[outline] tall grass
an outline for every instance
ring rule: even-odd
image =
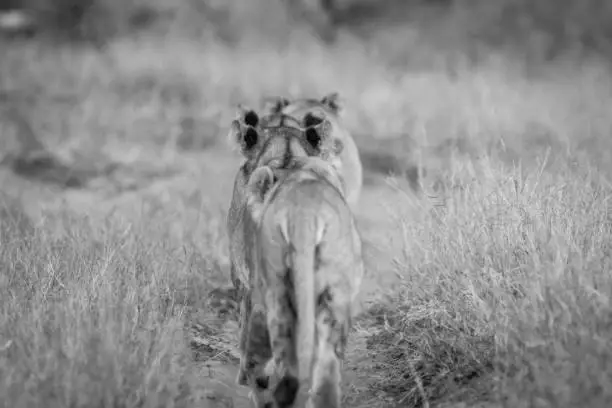
[[[0,249],[0,267],[2,271],[0,282],[0,394],[4,403],[14,407],[47,406],[51,407],[130,406],[191,406],[191,355],[186,317],[191,307],[204,308],[207,293],[213,288],[210,284],[218,274],[212,250],[202,252],[211,242],[200,242],[203,248],[196,248],[191,238],[199,230],[208,232],[202,236],[216,237],[220,233],[213,220],[190,230],[179,243],[169,234],[167,218],[154,227],[139,218],[127,223],[114,217],[97,224],[85,217],[66,214],[50,215],[55,227],[42,225],[23,231],[13,227],[8,217],[0,218],[3,234]],[[153,204],[154,212],[160,217],[159,206]],[[153,216],[150,211],[143,214],[145,220]]]
[[[477,165],[454,169],[454,176],[467,181],[455,182],[445,206],[420,206],[400,216],[405,243],[404,253],[397,257],[397,272],[402,278],[402,287],[394,297],[393,308],[384,307],[377,311],[379,331],[374,335],[371,347],[374,354],[382,353],[386,372],[374,387],[390,392],[408,404],[438,403],[450,400],[469,402],[488,400],[508,406],[604,406],[612,400],[609,390],[612,379],[607,368],[612,350],[607,338],[611,335],[608,321],[612,286],[610,248],[612,235],[611,186],[588,166],[558,168],[556,173],[545,172],[545,162],[528,172],[485,160]]]

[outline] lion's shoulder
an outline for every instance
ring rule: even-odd
[[[297,214],[309,211],[315,211],[322,207],[334,207],[332,211],[341,213],[349,211],[346,204],[344,182],[337,169],[328,161],[319,157],[300,157],[294,161],[293,167],[286,169],[280,169],[263,166],[255,170],[249,180],[246,193],[247,206],[250,214],[257,222],[261,222],[265,211],[269,206],[274,206],[276,211],[286,210]]]

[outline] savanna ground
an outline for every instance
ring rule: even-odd
[[[345,99],[346,123],[355,132],[366,169],[366,185],[357,215],[366,247],[367,278],[344,372],[347,407],[433,406],[448,407],[605,407],[612,403],[612,325],[610,320],[612,219],[610,202],[612,77],[605,60],[572,57],[537,64],[514,53],[488,51],[474,60],[461,46],[458,20],[436,20],[426,13],[407,24],[373,30],[366,39],[343,32],[335,45],[325,46],[301,29],[289,32],[281,15],[264,16],[247,6],[213,36],[194,9],[176,6],[173,22],[160,29],[111,38],[102,47],[37,39],[0,42],[0,138],[3,165],[0,169],[0,401],[6,407],[249,407],[245,391],[233,385],[237,362],[235,309],[222,290],[229,284],[225,215],[239,158],[224,141],[237,102],[260,106],[261,97],[273,95],[316,96],[337,90]]]

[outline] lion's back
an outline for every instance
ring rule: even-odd
[[[261,219],[262,236],[260,241],[264,245],[270,245],[274,250],[278,250],[278,243],[287,238],[280,235],[279,223],[286,222],[289,228],[298,229],[298,224],[306,223],[312,227],[316,223],[323,223],[325,227],[325,240],[334,243],[327,242],[326,246],[342,246],[346,244],[350,247],[360,252],[360,245],[355,245],[355,235],[359,239],[355,224],[354,217],[339,185],[338,180],[334,180],[334,170],[328,171],[329,164],[320,159],[310,158],[306,161],[316,163],[314,166],[292,171],[270,193],[267,199],[267,203]]]
[[[350,131],[339,116],[328,109],[319,101],[308,99],[298,99],[293,101],[288,105],[283,108],[282,113],[303,122],[308,114],[313,114],[325,118],[331,122],[333,131],[332,134],[334,138],[340,140],[344,147],[342,151],[339,155],[341,173],[346,185],[346,200],[352,208],[357,202],[361,193],[363,181],[363,168],[358,148]]]

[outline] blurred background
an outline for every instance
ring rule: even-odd
[[[606,146],[607,121],[602,122],[602,98],[607,98],[612,35],[612,3],[599,0],[267,0],[4,0],[0,1],[0,28],[3,50],[0,79],[6,133],[18,130],[20,140],[87,156],[102,140],[90,137],[92,120],[99,121],[112,97],[119,97],[118,106],[131,107],[146,93],[172,99],[171,104],[149,106],[150,111],[139,110],[112,115],[114,132],[105,132],[104,140],[149,142],[168,138],[184,147],[214,145],[238,102],[259,106],[263,97],[274,95],[311,96],[338,90],[345,98],[347,124],[359,141],[366,162],[384,172],[391,170],[416,174],[415,152],[438,171],[439,152],[459,148],[464,152],[496,152],[510,161],[552,146],[554,152],[577,155],[590,145],[590,158],[599,162],[608,157]],[[66,111],[71,102],[85,99],[102,107],[94,116],[75,117]],[[374,140],[394,139],[386,153],[367,153]],[[53,100],[54,118],[36,106],[43,94]],[[116,90],[107,98],[97,91],[107,85]],[[47,122],[48,137],[40,137],[42,122]],[[117,138],[130,127],[131,138]],[[51,78],[58,84],[55,91],[47,85]],[[87,131],[74,134],[79,122]],[[145,126],[142,121],[156,122],[157,126]]]
[[[116,37],[137,35],[145,31],[152,31],[161,36],[214,37],[229,44],[255,37],[281,45],[299,26],[310,25],[322,40],[332,43],[339,33],[349,33],[367,41],[377,38],[388,47],[404,48],[407,54],[415,36],[426,37],[431,46],[458,53],[472,60],[490,49],[513,51],[526,58],[547,61],[568,53],[578,56],[593,52],[609,55],[611,51],[612,23],[612,4],[603,0],[561,1],[549,0],[255,0],[247,2],[234,0],[1,0],[0,5],[2,30],[5,35],[48,35],[65,40],[102,44]]]

